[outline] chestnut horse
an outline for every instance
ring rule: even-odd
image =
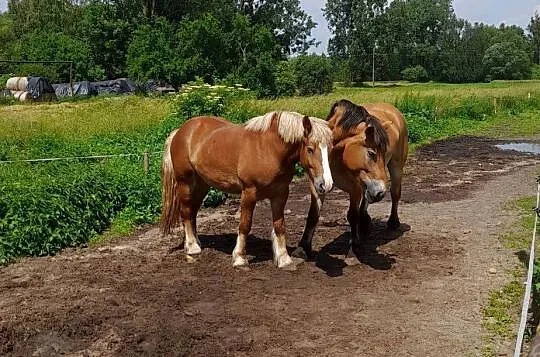
[[[361,235],[367,235],[371,221],[367,211],[368,205],[383,199],[387,190],[388,170],[391,182],[390,188],[392,201],[391,213],[387,225],[389,229],[397,229],[400,225],[398,214],[398,205],[401,195],[401,183],[408,152],[408,130],[404,117],[395,106],[384,103],[357,105],[347,100],[340,100],[333,105],[327,119],[333,132],[333,148],[330,155],[330,166],[336,186],[349,194],[350,203],[347,216],[351,229],[350,247],[347,256],[348,263],[356,263],[361,249]],[[319,216],[324,197],[312,189],[311,196],[311,204],[305,229],[298,248],[292,255],[306,259],[312,256],[312,240]]]
[[[245,251],[246,239],[251,229],[253,212],[257,201],[270,198],[273,221],[272,234],[274,261],[279,268],[289,266],[292,261],[286,249],[284,218],[284,209],[289,193],[289,187],[295,172],[295,164],[299,162],[306,171],[318,194],[324,194],[331,190],[333,184],[328,159],[332,133],[324,120],[305,116],[292,112],[273,112],[253,118],[243,125],[236,125],[222,118],[209,116],[192,118],[170,134],[167,140],[162,165],[163,204],[162,215],[162,231],[167,235],[179,221],[179,215],[183,223],[185,235],[184,251],[190,255],[201,253],[201,248],[196,232],[196,215],[210,186],[229,193],[239,193],[241,213],[236,245],[232,254],[233,266],[240,267],[248,264]]]

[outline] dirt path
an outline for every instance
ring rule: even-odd
[[[248,254],[252,255],[250,271],[232,269],[230,254],[234,245],[237,203],[232,199],[219,209],[202,211],[199,230],[205,252],[196,260],[188,259],[181,251],[169,252],[175,241],[170,238],[161,238],[155,228],[98,248],[66,251],[55,257],[25,259],[0,270],[0,355],[48,355],[95,356],[107,355],[250,356],[458,356],[479,355],[482,342],[480,310],[489,290],[508,281],[507,270],[515,266],[517,259],[512,252],[503,248],[497,237],[516,219],[503,210],[504,203],[515,198],[532,194],[540,157],[496,150],[490,140],[463,138],[434,144],[419,151],[408,167],[401,210],[402,230],[395,234],[383,229],[390,203],[373,204],[369,210],[375,222],[370,251],[360,266],[348,267],[342,261],[349,230],[345,218],[347,200],[343,193],[333,191],[325,204],[316,238],[316,248],[320,251],[315,262],[304,263],[294,272],[279,271],[271,263],[269,204],[260,203],[256,212],[253,234],[248,241]],[[308,206],[305,183],[294,184],[287,210],[287,222],[291,248],[301,235]]]

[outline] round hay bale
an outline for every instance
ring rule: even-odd
[[[18,100],[22,102],[24,102],[32,99],[30,93],[25,91],[12,91],[12,93],[16,100]]]
[[[25,91],[20,95],[19,99],[21,102],[30,101],[32,100],[32,97],[30,93]]]
[[[28,82],[28,77],[20,77],[18,83],[18,90],[21,91],[25,91],[27,90]]]
[[[26,91],[26,90],[28,83],[28,78],[26,77],[12,77],[7,80],[7,81],[6,85],[7,89],[14,91]]]

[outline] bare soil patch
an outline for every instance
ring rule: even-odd
[[[391,206],[388,201],[369,207],[376,224],[370,240],[371,249],[359,266],[348,267],[343,262],[348,234],[346,215],[348,200],[343,192],[335,189],[327,198],[316,237],[317,260],[300,264],[295,272],[277,270],[272,263],[270,237],[271,226],[269,204],[261,201],[257,206],[252,235],[247,243],[252,267],[249,271],[232,269],[230,255],[234,246],[238,205],[235,199],[216,209],[205,209],[200,214],[199,231],[204,253],[195,259],[187,258],[180,250],[170,251],[179,242],[176,238],[160,236],[155,227],[150,227],[135,235],[94,248],[67,250],[55,257],[27,258],[0,270],[0,355],[128,356],[132,355],[211,356],[233,355],[238,356],[386,356],[390,355],[445,356],[478,355],[482,346],[481,307],[490,289],[502,285],[517,260],[513,253],[504,248],[497,237],[516,218],[508,216],[502,207],[508,200],[532,193],[540,157],[499,150],[492,145],[501,141],[473,138],[456,138],[421,148],[407,166],[401,210],[402,228],[397,232],[388,232],[384,225]],[[301,236],[309,204],[306,182],[294,183],[287,208],[288,243],[292,250]],[[489,274],[489,268],[496,268],[497,274]],[[502,353],[510,349],[502,345]]]

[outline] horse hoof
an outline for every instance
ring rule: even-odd
[[[247,259],[241,256],[233,256],[233,267],[243,269],[244,267],[248,267],[249,263]]]
[[[283,266],[280,266],[279,268],[286,271],[296,271],[297,269],[297,263],[291,260],[291,262]]]
[[[392,219],[388,221],[387,224],[388,229],[393,230],[397,230],[401,225],[399,219]]]
[[[188,255],[197,255],[201,253],[202,251],[201,247],[199,245],[195,244],[192,245],[188,246],[187,246],[185,250],[185,253]]]
[[[360,263],[360,261],[353,249],[352,246],[345,257],[344,261],[347,266],[352,266],[359,265]]]
[[[309,259],[310,253],[309,255],[303,247],[297,247],[291,254],[293,257],[301,259],[305,261],[306,261]]]

